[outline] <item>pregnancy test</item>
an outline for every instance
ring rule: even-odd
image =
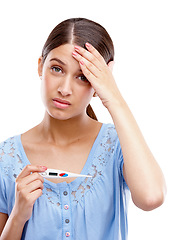
[[[74,173],[68,172],[62,170],[52,169],[48,169],[44,172],[39,173],[42,177],[47,178],[62,178],[77,177],[91,177],[93,176],[87,175],[78,174]]]

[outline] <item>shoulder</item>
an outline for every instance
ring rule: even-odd
[[[16,178],[17,176],[17,172],[20,172],[23,167],[23,165],[21,153],[20,148],[18,142],[20,135],[11,137],[0,143],[0,169],[1,173]]]
[[[108,123],[109,124],[104,123],[103,124],[98,135],[95,143],[96,148],[96,152],[97,152],[101,155],[103,155],[103,158],[113,158],[115,155],[116,157],[116,149],[118,149],[118,145],[119,141],[118,137],[114,124]]]
[[[118,138],[118,137],[114,124],[110,123],[103,123],[102,127],[103,137],[104,138],[106,138],[108,142],[108,143],[112,141],[113,143],[113,141],[115,142]]]
[[[121,148],[119,138],[115,127],[114,124],[110,123],[106,124],[103,124],[101,131],[101,142],[100,144],[102,148],[100,149],[103,151],[108,155],[111,157],[112,155],[112,157],[117,159],[121,157],[118,156],[121,154]]]
[[[0,143],[0,162],[3,162],[4,158],[8,156],[12,156],[15,148],[14,143],[14,138],[16,137],[11,137],[6,140]]]

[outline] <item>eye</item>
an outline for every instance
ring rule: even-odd
[[[55,66],[53,66],[52,68],[51,66],[51,71],[54,72],[60,73],[59,72],[63,70],[59,67]]]
[[[78,77],[81,81],[88,82],[87,78],[83,75],[81,75]]]

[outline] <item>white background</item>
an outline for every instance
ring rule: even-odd
[[[0,141],[4,140],[8,137],[18,134],[25,131],[39,123],[42,119],[44,114],[44,109],[40,95],[40,80],[37,73],[37,60],[40,55],[44,43],[51,30],[60,22],[65,19],[72,17],[82,17],[89,18],[98,22],[105,27],[113,39],[115,48],[115,56],[114,77],[123,96],[131,109],[146,140],[163,171],[167,182],[168,192],[165,203],[159,208],[151,212],[145,212],[134,206],[131,201],[129,208],[129,240],[166,240],[171,239],[170,227],[171,201],[171,179],[170,168],[171,156],[170,152],[171,146],[171,116],[170,112],[171,106],[171,84],[171,9],[169,0],[155,1],[149,0],[139,1],[135,0],[101,1],[92,0],[80,1],[37,0],[33,1],[9,1],[7,0],[0,3]],[[112,122],[107,110],[102,107],[97,98],[91,103],[100,121],[107,122]]]

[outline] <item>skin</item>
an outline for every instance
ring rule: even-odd
[[[86,114],[86,107],[90,101],[95,92],[98,96],[111,115],[117,131],[123,153],[124,161],[123,171],[125,179],[131,192],[132,199],[136,206],[146,211],[151,210],[159,206],[163,203],[166,191],[165,181],[161,170],[147,145],[137,124],[130,110],[122,96],[117,86],[111,71],[113,63],[106,64],[103,58],[95,48],[89,44],[86,45],[87,50],[71,44],[65,44],[51,51],[42,65],[42,58],[39,57],[38,70],[42,83],[42,97],[46,110],[43,121],[39,125],[22,135],[22,142],[30,142],[36,138],[35,144],[42,142],[42,150],[50,148],[51,152],[60,153],[63,160],[56,163],[54,161],[50,162],[54,155],[47,162],[47,158],[41,159],[43,164],[48,167],[59,167],[65,166],[67,171],[80,172],[85,163],[85,159],[77,160],[76,155],[73,160],[68,161],[68,157],[62,154],[67,152],[73,153],[80,148],[82,153],[84,151],[86,160],[86,152],[90,150],[92,144],[100,129],[101,124],[89,118]],[[14,208],[8,220],[6,215],[0,214],[1,230],[7,221],[2,235],[2,239],[20,239],[24,223],[30,218],[35,200],[41,195],[43,186],[43,179],[38,176],[37,171],[43,171],[42,167],[35,166],[38,162],[36,154],[28,152],[30,159],[36,159],[33,165],[26,167],[17,178],[16,191],[16,200]],[[71,102],[71,106],[65,110],[55,108],[51,100],[56,96]],[[50,60],[56,56],[66,64],[62,66],[62,71],[51,67],[60,65]],[[80,73],[84,75],[88,81],[82,81],[80,77]],[[35,172],[34,176],[30,176],[31,171]],[[87,144],[91,138],[91,144]],[[72,166],[77,166],[74,170]],[[19,217],[19,212],[23,215]],[[59,152],[61,148],[63,152]]]
[[[37,198],[39,198],[42,194],[43,185],[44,179],[37,173],[39,172],[43,172],[48,168],[40,166],[35,166],[27,165],[21,172],[16,180],[16,186],[15,197],[16,199],[15,204],[10,216],[9,217],[5,214],[0,213],[0,218],[1,222],[0,227],[1,233],[2,231],[1,239],[21,239],[21,237],[24,225],[27,220],[31,217],[33,206]]]
[[[125,179],[130,189],[133,202],[138,207],[146,211],[154,209],[162,204],[164,200],[166,192],[166,186],[164,177],[161,170],[154,157],[147,145],[141,132],[129,108],[116,85],[114,78],[104,61],[96,49],[88,43],[87,47],[88,51],[84,50],[83,48],[77,47],[75,49],[78,54],[74,54],[75,57],[80,63],[81,68],[84,74],[89,80],[104,105],[108,110],[111,115],[117,131],[123,153],[124,161],[123,171]]]
[[[37,126],[22,135],[22,142],[26,148],[25,149],[28,157],[31,161],[32,165],[26,166],[16,180],[16,191],[15,195],[16,199],[12,213],[9,217],[5,214],[0,213],[0,232],[2,232],[1,239],[20,239],[22,234],[23,228],[26,221],[30,218],[35,201],[42,195],[43,183],[43,179],[38,173],[47,169],[47,167],[42,167],[37,164],[48,166],[50,168],[57,168],[79,173],[82,169],[88,154],[97,135],[100,129],[101,124],[89,118],[86,113],[86,108],[94,94],[94,90],[89,82],[84,78],[77,60],[73,59],[72,52],[75,50],[73,45],[67,44],[67,45],[56,48],[49,53],[43,65],[41,56],[38,61],[38,72],[41,79],[41,87],[42,99],[46,109],[43,121]],[[55,97],[67,100],[72,104],[68,109],[62,110],[55,107],[52,101]],[[58,57],[65,65],[51,59]],[[40,156],[36,149],[39,149],[42,154]],[[56,160],[56,155],[61,156],[59,160]],[[23,143],[27,142],[29,146],[28,147]],[[68,179],[68,183],[74,179]],[[30,175],[31,172],[35,172],[34,173]]]
[[[88,81],[84,78],[78,63],[72,56],[72,51],[74,51],[74,45],[66,44],[52,50],[48,55],[42,67],[42,58],[39,59],[39,75],[42,80],[42,99],[46,109],[49,115],[53,118],[57,120],[65,120],[73,118],[77,121],[81,121],[81,117],[86,118],[85,112],[86,108],[90,101],[94,93],[94,90]],[[67,101],[71,102],[71,107],[63,111],[58,110],[52,106],[52,98],[57,97],[67,100]],[[65,65],[62,64],[55,60],[51,60],[56,57],[62,61]]]

